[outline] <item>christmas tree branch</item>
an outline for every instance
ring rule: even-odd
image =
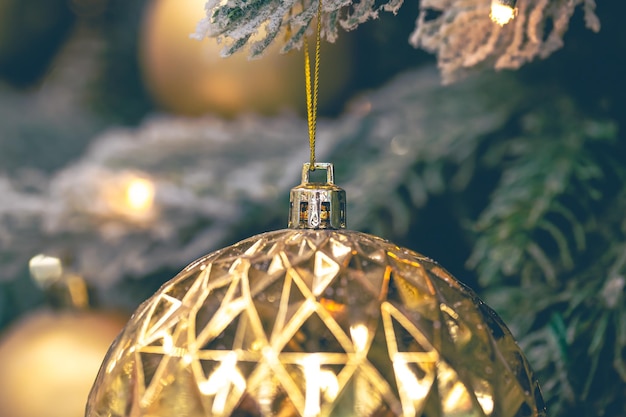
[[[596,32],[600,30],[600,23],[594,12],[595,0],[518,0],[515,19],[502,27],[490,19],[490,0],[422,0],[419,5],[420,11],[414,32],[410,35],[410,43],[415,47],[436,53],[444,82],[452,82],[473,71],[489,68],[517,68],[535,58],[545,58],[563,46],[563,38],[576,7],[582,6],[587,27]],[[214,37],[226,43],[221,55],[228,56],[248,45],[250,57],[259,57],[272,42],[280,39],[283,45],[283,52],[302,47],[302,39],[316,15],[317,0],[231,0],[225,1],[209,0],[206,5],[206,16],[198,25],[195,38]],[[356,2],[348,0],[324,0],[322,7],[322,38],[334,43],[338,35],[338,27],[350,30],[371,19],[376,19],[381,11],[397,13],[404,0],[363,0]]]
[[[480,235],[468,264],[478,269],[481,281],[485,285],[492,285],[504,277],[516,275],[521,271],[526,271],[523,280],[532,280],[538,273],[556,287],[557,275],[574,267],[574,257],[584,249],[586,238],[581,224],[586,214],[585,205],[604,196],[595,184],[608,174],[600,161],[594,159],[590,150],[598,143],[610,143],[616,140],[616,126],[612,123],[587,120],[576,114],[568,102],[559,102],[552,108],[544,108],[526,116],[524,120],[521,135],[493,147],[486,158],[488,164],[505,166],[491,202],[481,215],[475,226]],[[570,206],[569,201],[576,201],[576,207]]]

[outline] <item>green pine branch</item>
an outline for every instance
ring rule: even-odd
[[[626,236],[622,233],[621,240],[606,242],[605,254],[590,267],[569,276],[564,287],[558,290],[539,285],[529,294],[524,295],[526,288],[510,287],[500,290],[496,297],[489,297],[490,302],[496,301],[500,310],[504,311],[510,324],[532,321],[536,328],[521,340],[522,347],[537,373],[552,415],[569,415],[576,410],[583,416],[621,415],[615,413],[625,407],[623,388],[626,383],[626,364],[623,354],[626,348],[626,310],[624,295],[626,268]],[[525,299],[522,304],[510,306],[510,299]],[[626,198],[620,206],[625,207]],[[542,301],[534,304],[533,299]],[[502,302],[509,301],[509,306]]]
[[[574,269],[576,256],[587,248],[587,237],[584,222],[591,206],[605,196],[599,186],[607,175],[611,175],[601,161],[594,158],[593,149],[599,145],[609,145],[615,142],[617,128],[613,122],[589,120],[578,114],[569,101],[562,101],[540,109],[523,117],[520,135],[495,145],[485,156],[486,164],[495,167],[503,166],[499,183],[493,192],[491,201],[475,224],[475,230],[479,235],[469,262],[469,266],[477,268],[482,285],[491,285],[523,272],[522,282],[535,282],[538,275],[552,286],[557,286],[559,274]]]
[[[502,174],[489,202],[475,223],[476,243],[468,265],[477,268],[480,282],[487,287],[487,300],[521,338],[520,342],[542,385],[551,415],[612,416],[622,415],[626,407],[624,388],[626,381],[626,308],[624,297],[626,268],[626,168],[619,158],[623,151],[615,123],[591,119],[580,114],[569,101],[548,103],[522,117],[519,135],[491,146],[482,159],[487,165]]]

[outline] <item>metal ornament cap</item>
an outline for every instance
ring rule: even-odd
[[[305,163],[303,167],[301,184],[291,189],[290,193],[289,228],[294,229],[346,229],[346,194],[343,189],[334,184],[334,168],[332,163],[315,163],[312,168],[310,163]],[[326,170],[326,183],[310,182],[310,173],[316,170]]]

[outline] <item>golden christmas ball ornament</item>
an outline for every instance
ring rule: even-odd
[[[322,2],[318,2],[315,56],[313,64],[305,41],[305,72],[311,161],[303,166],[301,184],[291,190],[288,229],[260,234],[207,255],[192,263],[139,307],[106,356],[89,397],[85,417],[520,417],[546,417],[539,386],[512,335],[495,313],[472,292],[431,259],[369,234],[346,230],[346,193],[334,183],[333,164],[315,162],[315,152]],[[325,182],[311,182],[310,173],[318,169],[327,171]]]
[[[64,273],[60,259],[39,254],[30,261],[30,268],[33,279],[60,304],[67,303],[63,309],[45,309],[34,312],[13,324],[0,338],[0,417],[79,417],[84,415],[84,407],[95,376],[110,344],[120,332],[126,319],[123,315],[85,309],[87,302],[87,293],[85,283],[74,275]]]
[[[342,417],[391,416],[406,417],[533,417],[546,416],[540,389],[521,350],[502,321],[476,295],[433,260],[372,235],[346,230],[346,193],[334,184],[332,164],[304,165],[301,184],[291,191],[289,229],[264,233],[209,254],[192,263],[140,307],[110,349],[90,394],[86,417],[215,417],[219,416]],[[310,167],[327,171],[326,183],[309,182]]]

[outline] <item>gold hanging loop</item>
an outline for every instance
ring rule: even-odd
[[[317,121],[318,94],[319,90],[319,74],[320,60],[321,38],[321,22],[322,0],[318,0],[316,36],[315,53],[315,58],[313,74],[313,79],[311,76],[311,63],[307,37],[304,38],[305,78],[306,91],[307,113],[309,135],[310,155],[310,169],[314,171],[315,163],[316,127]]]

